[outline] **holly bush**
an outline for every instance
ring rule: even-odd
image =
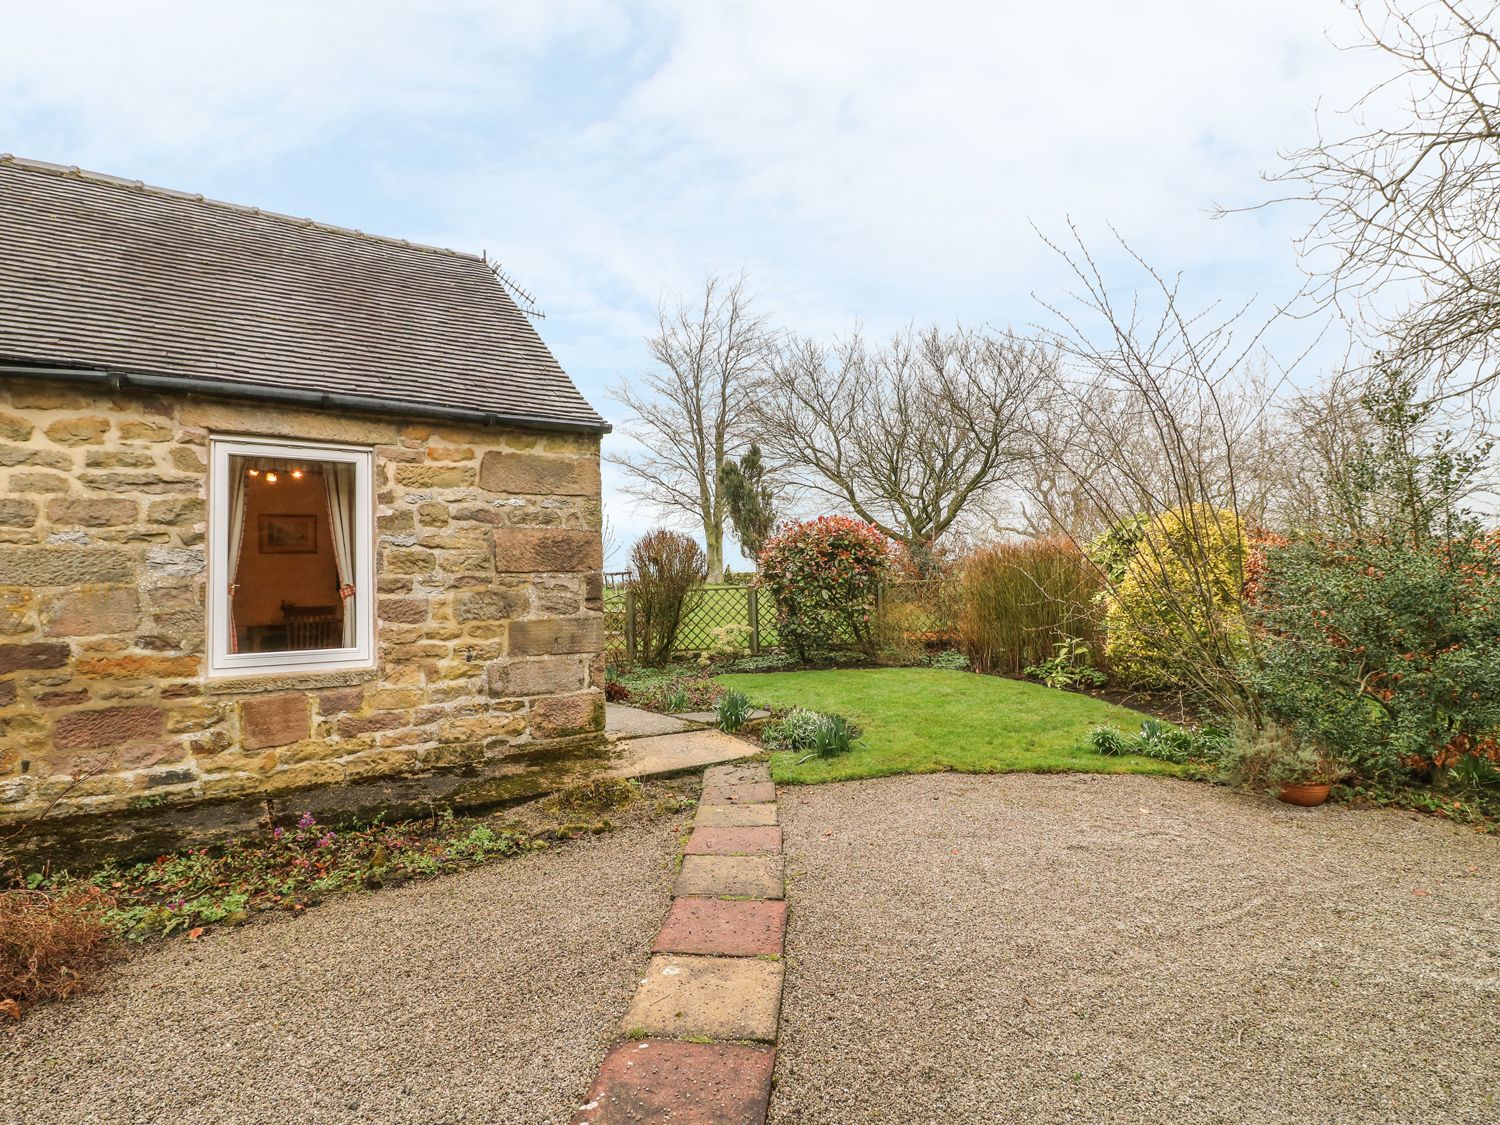
[[[1267,711],[1293,728],[1299,736],[1327,748],[1368,781],[1394,779],[1409,769],[1424,771],[1451,766],[1470,756],[1500,763],[1500,603],[1500,541],[1492,534],[1451,541],[1414,542],[1371,536],[1346,541],[1308,537],[1269,550],[1250,616],[1257,628],[1258,665],[1251,680]]]
[[[1344,530],[1335,534],[1302,533],[1283,545],[1267,548],[1263,573],[1257,573],[1248,591],[1259,659],[1250,676],[1264,711],[1290,725],[1298,735],[1339,756],[1365,782],[1399,781],[1406,769],[1441,775],[1448,767],[1500,762],[1500,538],[1464,506],[1492,452],[1490,443],[1470,444],[1439,428],[1434,403],[1420,399],[1417,380],[1387,368],[1377,373],[1361,402],[1374,432],[1328,483],[1343,515]]]
[[[779,638],[802,661],[816,653],[849,643],[873,658],[876,643],[873,619],[877,592],[894,558],[889,540],[871,525],[843,516],[824,516],[817,519],[786,524],[766,542],[759,559],[758,585],[770,592],[776,601]]]

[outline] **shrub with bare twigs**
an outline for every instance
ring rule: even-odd
[[[68,998],[88,986],[91,975],[113,958],[114,950],[105,917],[114,904],[113,897],[96,887],[83,883],[53,892],[19,889],[0,892],[0,1011],[18,1019],[24,1007],[38,1001]]]

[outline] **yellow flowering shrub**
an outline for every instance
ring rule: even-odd
[[[1248,637],[1241,602],[1250,548],[1243,525],[1234,512],[1205,505],[1191,505],[1159,514],[1148,522],[1117,583],[1105,595],[1106,653],[1111,672],[1118,678],[1140,687],[1172,687],[1194,683],[1207,665],[1228,666]]]

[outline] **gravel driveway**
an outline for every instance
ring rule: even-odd
[[[647,950],[668,906],[676,852],[675,819],[659,819],[432,882],[331,901],[299,919],[279,918],[237,930],[211,932],[198,942],[170,941],[130,960],[94,993],[32,1011],[15,1032],[0,1031],[0,1122],[299,1121],[566,1122],[579,1104],[647,960]]]
[[[1383,811],[1301,810],[1203,785],[1139,777],[940,775],[785,789],[782,798],[792,913],[773,1122],[1229,1122],[1500,1122],[1500,841],[1427,819]]]

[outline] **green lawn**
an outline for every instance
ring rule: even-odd
[[[799,706],[844,715],[864,729],[863,744],[846,755],[797,763],[797,755],[777,752],[770,762],[774,780],[784,783],[807,783],[947,770],[982,773],[1019,771],[1175,774],[1177,766],[1145,757],[1106,757],[1093,752],[1084,739],[1092,726],[1109,725],[1133,732],[1146,716],[1090,697],[1020,681],[963,672],[931,669],[847,669],[803,672],[725,675],[718,678],[725,686],[745,692],[755,703],[783,707]]]

